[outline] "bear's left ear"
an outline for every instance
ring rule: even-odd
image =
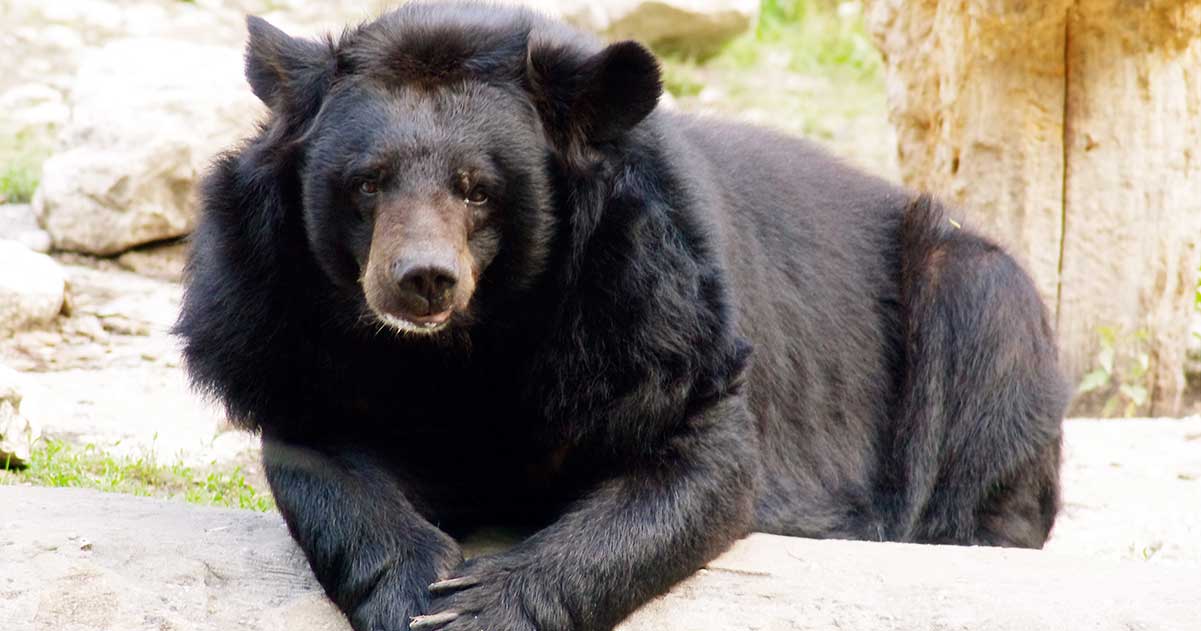
[[[532,44],[529,51],[528,72],[533,93],[541,114],[554,135],[564,142],[583,142],[593,144],[611,141],[632,128],[649,115],[655,108],[662,90],[659,65],[652,53],[635,41],[613,43],[591,57],[583,57],[575,51],[562,47]]]
[[[330,45],[321,42],[292,37],[257,16],[248,16],[247,23],[249,37],[246,52],[246,77],[255,95],[275,113],[306,117],[315,114],[333,77],[336,67],[335,55]]]

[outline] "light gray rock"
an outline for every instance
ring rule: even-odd
[[[0,238],[15,241],[36,252],[45,253],[50,252],[51,242],[50,235],[40,228],[31,205],[27,204],[0,204]]]
[[[22,416],[21,411],[22,394],[19,373],[0,364],[0,469],[20,467],[28,464],[33,444],[41,435],[38,427],[30,420]]]
[[[65,287],[65,276],[60,266],[46,255],[35,252],[18,242],[0,239],[0,334],[10,334],[17,330],[49,322],[55,319],[63,307]]]
[[[1201,617],[1201,566],[1088,560],[1035,551],[806,540],[754,534],[666,595],[649,603],[619,627],[619,631],[689,630],[826,631],[844,630],[1027,631],[1086,629],[1093,631],[1190,631]],[[348,631],[345,620],[324,598],[277,515],[196,507],[178,503],[75,490],[0,487],[0,567],[21,568],[4,576],[0,615],[10,629],[135,629]]]
[[[52,240],[50,236],[46,231],[39,229],[35,229],[21,232],[14,238],[17,242],[35,252],[45,254],[49,253],[52,248]]]
[[[48,159],[43,165],[42,180],[33,204],[41,224],[50,234],[56,248],[103,255],[115,254],[134,246],[185,235],[194,224],[194,184],[216,154],[249,133],[263,110],[242,79],[242,52],[237,48],[149,38],[130,38],[109,43],[86,59],[69,94],[72,116],[59,141],[67,150]]]

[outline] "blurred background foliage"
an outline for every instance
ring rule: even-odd
[[[663,61],[665,87],[681,110],[724,115],[812,138],[829,146],[834,152],[867,169],[895,180],[897,176],[894,134],[888,123],[881,57],[865,28],[862,2],[823,0],[762,0],[757,28],[737,37],[715,52],[700,54],[663,47],[656,50]]]

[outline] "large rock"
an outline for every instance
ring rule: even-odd
[[[192,506],[117,495],[58,489],[0,487],[0,567],[8,569],[0,580],[5,597],[0,599],[0,619],[5,629],[28,631],[81,631],[163,629],[196,631],[244,629],[258,631],[343,631],[349,628],[320,590],[277,516],[229,510],[199,510]]]
[[[262,112],[242,77],[242,52],[236,47],[214,46],[147,38],[114,41],[92,54],[82,67],[69,97],[73,113],[60,141],[68,149],[46,161],[34,206],[43,227],[50,233],[56,248],[103,255],[114,254],[138,245],[185,235],[194,224],[194,184],[215,155],[249,133]]]
[[[65,289],[65,276],[59,265],[46,255],[35,252],[18,242],[0,239],[0,335],[9,334],[17,330],[51,321],[62,311]]]
[[[562,18],[581,28],[597,33],[611,40],[634,39],[647,43],[698,51],[712,50],[727,40],[746,31],[756,22],[759,5],[758,0],[611,0],[603,2],[584,0],[515,0],[553,16]]]
[[[867,631],[907,629],[998,631],[1081,629],[1104,631],[1193,629],[1201,616],[1201,569],[1195,565],[1102,561],[1061,556],[1037,551],[824,541],[753,535],[665,596],[651,602],[619,627],[620,631],[664,630]],[[10,629],[137,629],[345,631],[350,627],[325,599],[277,515],[207,508],[141,498],[57,489],[0,487],[0,567],[20,568],[5,575],[0,617]]]
[[[22,392],[19,386],[19,376],[17,372],[0,364],[0,469],[23,467],[28,464],[34,443],[40,436],[40,430],[30,421],[21,415]]]

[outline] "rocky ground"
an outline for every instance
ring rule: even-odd
[[[118,262],[75,255],[56,255],[66,278],[68,300],[63,314],[50,323],[0,338],[0,362],[21,372],[22,415],[38,424],[45,435],[82,445],[90,443],[113,453],[136,455],[155,454],[159,461],[203,465],[212,462],[251,462],[255,459],[243,457],[258,444],[251,436],[226,430],[222,414],[190,391],[181,367],[177,341],[168,333],[177,313],[182,290],[178,282],[127,271]],[[154,254],[145,254],[139,263],[160,273],[169,267],[178,275],[181,247],[174,246]]]

